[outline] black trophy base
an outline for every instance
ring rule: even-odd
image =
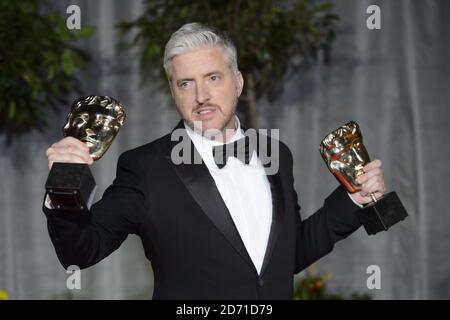
[[[86,210],[90,196],[95,186],[95,181],[87,164],[67,163],[53,163],[45,185],[48,194],[55,209],[67,211],[75,211]]]
[[[372,203],[364,207],[360,216],[360,219],[368,235],[372,235],[382,231],[386,231],[398,222],[404,220],[408,215],[396,192],[391,192],[386,194],[375,202]]]

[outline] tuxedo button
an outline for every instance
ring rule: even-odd
[[[264,284],[264,280],[263,279],[259,279],[258,282],[258,284],[261,288]]]

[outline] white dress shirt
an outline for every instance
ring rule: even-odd
[[[222,142],[211,140],[194,131],[185,123],[185,127],[189,136],[193,142],[196,149],[199,153],[213,178],[220,194],[229,211],[247,251],[253,262],[259,274],[260,273],[264,258],[269,237],[272,220],[272,198],[270,184],[265,174],[264,168],[255,151],[248,165],[244,164],[238,159],[234,157],[229,157],[226,166],[221,169],[219,169],[214,161],[212,150],[212,146],[223,145]],[[236,131],[228,143],[232,142],[244,137],[239,120],[236,116]]]

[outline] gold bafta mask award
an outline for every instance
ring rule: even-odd
[[[356,182],[357,177],[363,173],[363,168],[370,160],[368,153],[363,143],[363,138],[357,122],[351,121],[327,135],[322,141],[320,145],[320,152],[327,166],[332,173],[348,192],[353,193],[361,190],[361,186]],[[369,235],[388,230],[393,225],[400,221],[405,219],[408,215],[396,192],[391,192],[378,199],[372,194],[371,195],[373,202],[365,206],[362,210],[360,217],[362,223],[366,231]]]
[[[109,148],[126,118],[126,114],[122,104],[113,98],[106,96],[86,96],[78,99],[73,102],[65,124],[63,128],[63,133],[64,137],[71,136],[78,139],[86,144],[89,148],[89,153],[94,160],[100,159]],[[95,186],[95,181],[87,164],[65,163],[54,163],[48,177],[46,184],[46,189],[54,207],[61,210],[66,210],[77,211],[86,209],[89,201],[89,197],[92,193]]]

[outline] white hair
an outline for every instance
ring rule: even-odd
[[[170,81],[172,74],[172,67],[171,60],[178,55],[182,54],[194,49],[218,46],[223,49],[224,57],[229,66],[235,75],[236,75],[238,71],[236,47],[228,37],[223,33],[208,26],[198,23],[189,23],[184,25],[171,35],[171,36],[165,47],[164,58],[164,69]]]

